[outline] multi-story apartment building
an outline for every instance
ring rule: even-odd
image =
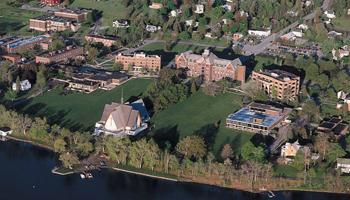
[[[245,76],[246,68],[239,59],[230,60],[218,58],[217,56],[208,50],[205,50],[202,55],[194,54],[191,50],[180,54],[175,57],[175,63],[177,68],[187,69],[187,75],[194,77],[203,76],[204,80],[208,82],[209,81],[218,81],[224,78],[229,78],[233,80],[241,81],[243,84],[245,81]]]
[[[47,53],[37,56],[36,57],[36,63],[49,64],[65,61],[70,60],[68,59],[73,59],[84,54],[84,51],[82,47],[70,46],[68,46],[64,49]]]
[[[50,15],[52,16],[40,16],[29,20],[29,28],[35,30],[43,32],[54,31],[62,31],[70,29],[70,30],[75,31],[79,28],[79,25],[74,23],[73,23],[71,19],[60,17],[54,16]]]
[[[238,111],[234,113],[229,115],[226,120],[226,127],[249,132],[267,134],[273,129],[281,125],[284,120],[293,109],[287,108],[278,108],[270,105],[257,103],[252,103],[247,106],[242,108]]]
[[[132,67],[132,71],[135,72],[140,72],[145,69],[145,70],[152,71],[156,72],[160,70],[161,66],[161,57],[157,55],[147,55],[144,53],[136,53],[134,54],[118,54],[116,57],[115,62],[117,63],[121,63],[123,66],[124,70],[129,70],[130,72],[130,67]]]
[[[86,35],[85,38],[86,41],[90,43],[101,43],[105,46],[108,47],[112,47],[110,46],[114,45],[117,40],[117,38],[111,37],[102,36],[96,35]]]
[[[47,5],[50,6],[55,6],[60,4],[61,2],[61,0],[41,0],[41,4]]]
[[[88,15],[90,11],[89,10],[81,9],[61,9],[59,10],[54,12],[54,15],[58,17],[62,17],[65,18],[70,19],[77,22],[81,22],[86,20]]]
[[[299,91],[300,81],[300,77],[294,74],[285,71],[274,69],[276,70],[266,70],[257,72],[255,71],[252,72],[252,80],[256,81],[261,89],[262,89],[268,94],[272,97],[281,100],[295,100],[298,95]]]
[[[51,37],[47,35],[41,35],[37,36],[28,38],[17,38],[4,43],[1,46],[1,40],[0,42],[0,46],[8,53],[17,53],[21,51],[25,51],[33,49],[35,46],[39,46],[44,50],[48,50],[48,48],[52,41]]]

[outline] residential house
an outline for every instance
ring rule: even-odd
[[[226,127],[239,130],[244,131],[255,133],[260,133],[266,135],[270,133],[272,129],[281,126],[283,122],[287,117],[292,110],[293,109],[287,108],[279,108],[271,105],[258,103],[253,102],[247,106],[242,108],[236,112],[228,116],[226,120]]]
[[[339,170],[343,173],[349,174],[350,172],[350,159],[346,158],[337,158],[336,163],[337,161],[336,169],[341,169]]]
[[[0,136],[3,136],[4,137],[8,135],[12,134],[13,130],[12,132],[11,128],[7,127],[1,127],[0,130]]]
[[[162,8],[163,8],[163,4],[162,3],[158,3],[152,2],[152,3],[149,7],[149,8],[158,10]]]
[[[161,27],[159,26],[150,25],[146,25],[146,31],[151,32],[152,32],[152,33],[157,31],[161,29]]]
[[[101,119],[96,123],[95,128],[95,135],[101,135],[101,134],[117,136],[134,136],[145,130],[148,126],[146,122],[149,121],[150,118],[144,103],[142,99],[136,101],[129,104],[117,103],[106,104],[103,111]]]
[[[344,34],[343,33],[334,31],[330,31],[329,33],[328,31],[328,38],[335,38],[340,37]]]
[[[322,121],[317,128],[317,132],[320,133],[331,134],[329,135],[336,137],[334,138],[338,139],[341,137],[346,135],[349,131],[349,125],[342,120],[341,118],[337,117],[332,117],[331,119]]]
[[[32,86],[30,82],[26,79],[27,80],[20,81],[20,91],[25,91],[31,89],[31,85]],[[14,83],[12,85],[12,90],[16,91],[17,89],[17,85],[18,84]]]
[[[298,29],[300,29],[304,31],[307,31],[309,29],[308,25],[304,24],[300,24],[299,26],[298,24]]]
[[[267,37],[271,35],[271,29],[264,29],[260,30],[248,30],[248,34],[251,36],[260,37]]]
[[[335,11],[325,11],[324,14],[328,19],[332,19],[336,18],[336,16],[334,12]]]
[[[342,47],[337,50],[336,49],[332,49],[333,60],[343,59],[341,58],[345,57],[348,57],[349,55],[349,50],[348,45],[346,45]]]
[[[234,33],[232,38],[234,41],[238,41],[242,39],[244,35],[241,33]]]
[[[129,26],[129,21],[124,19],[118,19],[114,21],[113,22],[113,27],[120,28],[128,28]]]
[[[61,0],[42,0],[40,1],[42,5],[43,4],[49,6],[54,6],[58,5],[63,1]]]
[[[239,81],[244,84],[245,78],[246,68],[241,62],[239,58],[232,60],[218,58],[217,56],[208,50],[205,50],[201,55],[195,54],[191,51],[187,51],[178,55],[176,55],[175,60],[176,67],[179,69],[183,69],[187,70],[187,75],[191,77],[203,77],[205,82],[217,81],[221,80],[225,78],[230,78],[231,80],[235,80]]]
[[[204,12],[204,5],[200,4],[196,4],[195,7],[194,13],[199,14],[203,14]]]
[[[294,74],[284,71],[276,69],[273,70],[255,71],[252,72],[252,80],[254,80],[259,86],[262,90],[266,92],[270,96],[280,100],[296,100],[297,97],[299,93],[300,81],[300,77]]]
[[[301,147],[301,146],[298,141],[293,142],[295,143],[290,143],[288,142],[284,144],[281,148],[281,156],[282,158],[291,157],[295,157],[298,151]]]

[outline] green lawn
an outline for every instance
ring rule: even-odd
[[[277,165],[275,166],[274,167],[274,175],[276,176],[289,177],[293,178],[297,177],[298,170],[295,168],[291,166],[287,165]]]
[[[12,7],[6,4],[7,0],[3,0],[1,1],[0,2],[0,34],[4,34],[8,33],[19,34],[19,33],[24,34],[28,32],[28,27],[27,27],[29,19],[32,17],[39,16],[41,13],[29,11],[26,11],[16,7]]]
[[[228,115],[241,107],[241,97],[233,94],[224,94],[214,97],[207,96],[202,92],[200,91],[183,102],[171,106],[165,110],[155,114],[151,120],[154,126],[152,133],[156,141],[164,142],[166,140],[170,141],[173,145],[176,144],[179,139],[186,136],[196,134],[204,137],[208,144],[213,144],[208,148],[213,150],[217,154],[224,144],[229,143],[231,144],[235,152],[238,153],[241,146],[251,138],[252,134],[242,132],[231,129],[225,128],[225,120]]]
[[[332,22],[337,30],[339,30],[350,31],[350,18],[346,16],[344,17],[337,17],[337,18],[332,21],[334,22]]]
[[[78,7],[94,9],[104,12],[102,13],[103,17],[103,26],[112,26],[112,23],[114,19],[122,18],[126,18],[125,14],[126,10],[126,8],[121,4],[121,0],[107,0],[109,1],[103,0],[99,1],[95,0],[74,0],[70,7]]]
[[[73,130],[91,130],[95,123],[101,116],[104,105],[113,101],[116,102],[120,102],[122,89],[124,94],[124,101],[127,101],[131,96],[140,96],[152,80],[142,79],[132,79],[126,83],[110,91],[98,90],[90,94],[86,94],[77,92],[64,96],[59,94],[63,91],[60,89],[55,89],[45,93],[41,96],[36,97],[17,109],[23,112],[36,116],[46,117],[51,125],[55,123]]]

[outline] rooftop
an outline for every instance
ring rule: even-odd
[[[73,20],[65,18],[52,15],[41,15],[43,16],[39,16],[31,19],[45,21],[52,21],[64,23],[70,22]]]
[[[86,9],[72,8],[68,8],[64,9],[61,9],[57,11],[54,12],[58,12],[69,13],[74,14],[84,14],[89,12],[90,11]]]
[[[269,127],[273,125],[284,117],[285,117],[285,114],[281,113],[278,115],[274,115],[258,112],[252,110],[248,107],[243,107],[245,108],[242,108],[238,111],[234,113],[229,115],[228,118],[229,119],[236,121],[254,124],[262,126]]]
[[[114,40],[114,41],[118,39],[117,37],[109,36],[94,35],[87,35],[87,37],[98,38],[103,39]]]
[[[337,163],[341,164],[345,164],[350,165],[350,159],[346,158],[337,158]]]
[[[49,36],[45,35],[40,35],[38,36],[37,36],[29,38],[24,38],[8,43],[8,48],[17,48],[17,47],[33,43],[43,40],[50,38]]]
[[[256,72],[262,74],[263,74],[276,79],[283,81],[290,81],[288,80],[299,78],[298,76],[292,73],[285,71],[277,69],[272,69],[274,70],[267,70]]]
[[[61,54],[71,51],[75,49],[81,48],[83,47],[73,46],[67,46],[66,48],[55,51],[50,52],[40,55],[40,57],[51,57]]]

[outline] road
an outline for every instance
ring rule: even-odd
[[[145,39],[147,40],[144,40],[143,44],[137,47],[133,48],[129,48],[121,52],[126,54],[130,53],[134,53],[133,52],[142,50],[145,46],[150,45],[156,43],[164,43],[167,41],[163,40],[159,40],[153,39],[155,40],[151,40]],[[205,44],[193,42],[191,41],[179,41],[175,43],[179,44],[190,45],[202,47],[208,48],[212,48],[223,49],[228,48],[228,46],[214,45]]]
[[[271,35],[262,40],[259,44],[253,46],[248,44],[249,45],[245,45],[242,50],[243,51],[245,55],[249,56],[250,55],[255,55],[259,54],[263,52],[270,46],[273,41],[289,31],[289,30],[294,28],[298,26],[299,22],[300,21],[296,21],[278,32]],[[324,0],[322,7],[321,6],[322,10],[326,10],[331,6],[332,2],[332,0]],[[315,15],[315,11],[313,11],[313,12],[307,15],[302,18],[304,20],[309,20],[313,19]]]

